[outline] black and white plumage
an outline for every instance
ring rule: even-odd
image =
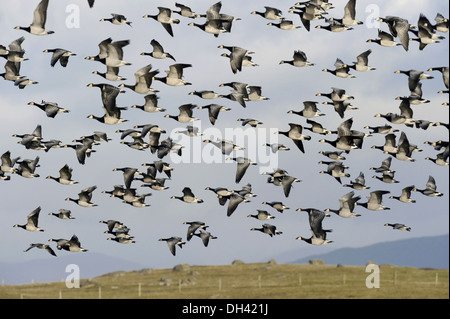
[[[38,223],[39,215],[41,211],[41,207],[40,206],[27,215],[27,223],[22,225],[16,224],[12,227],[17,228],[22,228],[25,230],[33,232],[42,232],[45,230],[39,227],[38,228]]]
[[[47,35],[52,34],[55,32],[45,29],[47,17],[47,11],[49,3],[49,0],[42,0],[38,5],[35,10],[33,14],[33,19],[32,24],[28,27],[24,27],[18,26],[14,29],[22,30],[34,35]]]
[[[174,35],[172,27],[172,24],[179,24],[181,20],[177,19],[173,19],[171,16],[172,10],[168,8],[164,7],[158,7],[159,13],[156,15],[150,15],[148,14],[143,16],[143,18],[151,18],[161,23],[161,24],[168,33],[173,37]]]
[[[73,169],[71,168],[66,164],[59,170],[59,176],[57,177],[49,176],[45,177],[48,179],[52,179],[59,183],[63,185],[71,185],[78,184],[78,182],[73,180],[72,179],[72,175]]]
[[[293,60],[284,60],[280,61],[280,64],[288,64],[298,67],[314,66],[315,64],[308,61],[307,62],[307,58],[306,53],[300,50],[296,50],[295,52],[294,50]]]
[[[179,196],[172,196],[171,199],[177,199],[187,203],[193,204],[194,203],[202,203],[204,202],[202,199],[196,198],[191,189],[192,188],[186,187],[182,190],[183,196],[177,197]]]
[[[183,245],[187,243],[183,241],[181,237],[175,236],[173,236],[169,238],[160,238],[159,241],[166,241],[169,249],[173,256],[176,256],[176,247],[182,248]]]
[[[429,177],[424,189],[414,188],[413,191],[422,193],[424,195],[430,197],[440,197],[444,196],[444,194],[440,192],[437,191],[437,187],[435,179],[433,176],[429,176]]]
[[[271,237],[278,235],[280,235],[284,232],[279,231],[275,225],[269,224],[267,224],[267,223],[262,225],[262,228],[251,228],[251,231],[259,231],[270,236]]]
[[[42,52],[47,53],[52,53],[52,55],[50,64],[53,68],[59,60],[61,66],[63,67],[67,67],[69,60],[70,56],[76,56],[76,54],[68,50],[60,48],[56,48],[54,49],[46,49]]]
[[[55,118],[57,114],[68,113],[71,111],[69,110],[58,106],[58,103],[52,102],[42,101],[41,103],[37,103],[32,101],[28,103],[28,105],[35,106],[37,107],[46,113],[46,116],[50,118]]]
[[[227,160],[232,160],[236,162],[237,163],[237,167],[235,180],[236,184],[240,183],[248,168],[252,165],[257,165],[257,163],[253,162],[249,159],[245,157],[234,157],[232,158],[227,158]]]
[[[72,201],[82,207],[93,207],[98,206],[98,205],[91,202],[92,197],[93,193],[97,188],[97,186],[92,186],[82,190],[79,194],[78,192],[78,197],[77,199],[69,198],[71,197],[66,198],[66,201]]]
[[[34,244],[30,244],[30,246],[23,252],[27,252],[33,248],[45,249],[47,252],[53,256],[57,256],[53,249],[48,245],[46,244],[36,243],[32,243]]]
[[[55,213],[51,212],[47,215],[58,217],[57,218],[65,220],[74,219],[76,218],[71,215],[71,211],[66,209],[61,209],[60,208],[59,213]]]

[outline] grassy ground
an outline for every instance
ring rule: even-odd
[[[366,288],[366,278],[373,273],[366,272],[366,267],[347,266],[339,267],[327,265],[298,265],[263,263],[256,264],[239,264],[219,266],[193,266],[185,265],[185,270],[177,271],[170,269],[146,269],[139,271],[112,273],[90,279],[80,279],[80,288],[67,288],[65,282],[11,286],[0,286],[0,299],[121,299],[293,299],[449,299],[449,270],[423,269],[385,265],[380,265],[380,288]]]

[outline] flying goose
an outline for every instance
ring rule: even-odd
[[[249,125],[252,127],[257,127],[259,125],[263,124],[263,123],[257,120],[250,118],[242,119],[244,118],[241,118],[237,119],[238,122],[242,122],[242,126]]]
[[[390,34],[386,32],[379,29],[378,32],[378,38],[376,39],[369,39],[365,42],[370,43],[375,43],[380,45],[384,47],[394,47],[399,46],[402,44],[400,43],[395,41],[393,36]]]
[[[365,72],[369,71],[376,70],[376,69],[368,65],[368,57],[372,52],[372,50],[370,49],[366,51],[357,56],[357,62],[353,62],[355,63],[353,65],[349,65],[349,67],[357,71],[361,72]]]
[[[114,231],[112,230],[116,228],[119,229],[127,228],[123,223],[116,220],[100,220],[99,223],[102,223],[107,225],[108,231]]]
[[[389,157],[382,161],[382,162],[380,167],[371,167],[370,170],[373,170],[378,173],[389,173],[394,172],[391,170],[392,158],[393,157]]]
[[[88,250],[82,247],[81,248],[81,244],[77,236],[74,234],[69,241],[68,241],[62,246],[63,248],[64,249],[71,252],[87,252]]]
[[[264,12],[254,11],[251,12],[251,14],[256,15],[258,15],[265,18],[265,19],[274,20],[284,20],[284,18],[282,15],[282,11],[279,9],[273,7],[265,6],[264,5],[265,10]]]
[[[295,25],[294,25],[293,21],[289,20],[282,20],[281,22],[277,23],[269,22],[267,25],[276,27],[282,30],[295,30],[301,28],[301,26]]]
[[[349,74],[350,68],[347,64],[344,63],[341,59],[337,58],[335,64],[334,63],[335,69],[336,70],[331,70],[327,68],[325,68],[321,71],[326,72],[328,72],[338,77],[343,78],[355,78],[355,76],[351,74]]]
[[[128,19],[124,16],[125,15],[111,13],[112,18],[104,18],[100,19],[100,22],[104,22],[106,21],[111,23],[115,25],[124,25],[126,24],[130,26],[131,27],[132,22],[126,20]]]
[[[5,71],[4,73],[0,73],[0,77],[1,75],[5,80],[14,82],[26,76],[20,75],[20,68],[21,64],[16,62],[7,61],[5,65],[4,64]]]
[[[78,161],[81,165],[85,165],[86,157],[87,156],[93,152],[97,152],[96,151],[92,149],[92,146],[94,141],[92,141],[92,144],[88,143],[78,144],[66,144],[62,147],[67,148],[71,148],[75,150]]]
[[[408,32],[416,27],[409,24],[408,20],[399,17],[393,16],[387,16],[383,18],[379,17],[374,20],[388,24],[389,29],[393,37],[398,37],[403,48],[408,52],[410,39]]]
[[[119,87],[125,87],[132,90],[137,93],[142,94],[149,94],[154,93],[159,91],[151,88],[152,82],[156,75],[159,74],[159,70],[155,70],[151,71],[153,65],[149,64],[149,65],[145,66],[134,73],[135,77],[135,85],[130,85],[122,83]]]
[[[224,206],[228,200],[235,191],[233,190],[231,190],[231,191],[226,188],[222,187],[215,187],[217,188],[210,187],[206,187],[205,190],[209,190],[215,193],[216,194],[219,201],[220,206]]]
[[[208,20],[203,24],[199,24],[192,22],[187,25],[191,26],[195,26],[207,33],[213,34],[216,38],[221,34],[227,32],[228,32],[225,28],[221,19],[215,19],[213,20]]]
[[[193,109],[197,107],[197,105],[191,104],[185,104],[178,107],[179,111],[179,115],[171,115],[167,114],[163,117],[170,118],[171,118],[181,123],[188,123],[193,122],[199,120],[198,118],[192,117],[193,113]]]
[[[314,28],[326,30],[332,32],[341,32],[353,30],[353,28],[345,25],[335,20],[330,20],[325,18],[325,21],[329,24],[327,25],[318,25]]]
[[[227,209],[227,216],[229,217],[234,213],[238,206],[239,205],[242,203],[246,203],[251,202],[243,196],[237,193],[232,193],[229,197],[229,201]]]
[[[272,144],[266,143],[262,145],[270,148],[272,152],[273,153],[277,153],[279,151],[288,151],[291,149],[282,144],[276,143]]]
[[[283,213],[283,211],[290,208],[283,204],[282,202],[275,201],[273,202],[265,202],[261,203],[264,205],[268,205],[277,210],[278,212]]]
[[[253,162],[249,159],[245,157],[238,157],[230,158],[232,157],[226,159],[228,160],[232,160],[236,162],[237,162],[236,178],[235,179],[236,184],[240,183],[248,168],[252,165],[257,165],[257,163]]]
[[[138,170],[138,169],[130,167],[122,167],[120,168],[114,168],[113,171],[122,171],[124,180],[125,188],[130,188],[132,183],[136,176],[141,174]]]
[[[410,41],[414,41],[419,42],[419,50],[424,50],[427,45],[441,42],[439,41],[446,38],[431,32],[425,28],[419,25],[418,30],[419,31],[412,30],[412,32],[416,34],[417,38],[409,38]]]
[[[402,132],[397,146],[397,151],[395,152],[385,151],[384,153],[391,155],[398,159],[398,160],[410,162],[415,162],[415,159],[411,157],[414,149],[409,142],[408,138],[404,132]]]
[[[75,219],[76,218],[71,215],[71,210],[61,209],[60,208],[59,213],[55,213],[51,212],[47,215],[58,217],[56,218],[67,220],[71,219]]]
[[[33,232],[42,232],[45,230],[43,229],[38,227],[38,220],[41,209],[41,207],[38,207],[30,213],[28,214],[27,219],[27,223],[23,225],[16,224],[12,227],[17,228],[22,228],[25,230]]]
[[[229,55],[223,55],[230,59],[230,65],[233,73],[235,74],[239,71],[242,71],[243,63],[245,57],[250,54],[255,53],[245,49],[235,46],[230,47],[222,45],[221,44],[218,48],[227,49],[231,52]]]
[[[367,202],[363,203],[357,203],[355,204],[364,207],[369,210],[375,211],[390,210],[390,208],[383,205],[382,204],[382,196],[390,193],[390,191],[382,190],[378,190],[370,193],[370,196]]]
[[[164,108],[158,107],[158,101],[159,97],[155,94],[149,94],[144,97],[145,101],[145,105],[134,105],[130,107],[140,109],[146,112],[152,113],[157,112],[164,112],[167,110]]]
[[[63,185],[71,185],[78,184],[78,182],[73,180],[72,179],[72,173],[73,169],[71,168],[66,164],[59,170],[59,177],[48,176],[45,178],[50,179],[52,179],[59,183]]]
[[[65,201],[72,201],[82,207],[94,207],[99,205],[91,203],[92,196],[93,190],[94,192],[97,187],[98,186],[93,186],[82,190],[78,195],[78,199],[73,199],[69,197],[65,199],[67,200]]]
[[[448,145],[444,150],[443,152],[437,154],[436,157],[436,158],[427,157],[424,159],[431,161],[437,165],[442,166],[449,166],[449,162],[448,161],[450,149]]]
[[[208,111],[209,120],[212,125],[215,125],[216,120],[217,120],[220,113],[221,112],[225,111],[229,111],[232,109],[227,107],[216,104],[212,104],[204,106],[199,106],[198,109],[207,109]]]
[[[251,228],[251,231],[260,231],[264,233],[270,235],[268,236],[272,237],[276,235],[280,235],[283,233],[277,229],[275,225],[267,224],[267,223],[262,225],[262,228]]]
[[[429,73],[431,71],[437,71],[442,73],[442,77],[444,84],[448,90],[449,88],[449,67],[434,67],[428,69]]]
[[[247,217],[255,218],[259,220],[266,220],[275,219],[275,216],[270,215],[267,211],[263,210],[257,210],[258,213],[254,215],[250,214]]]
[[[94,71],[92,73],[103,77],[104,78],[111,81],[123,81],[127,80],[127,78],[120,76],[119,73],[120,68],[119,67],[115,67],[107,66],[107,68],[106,72]]]
[[[202,203],[204,202],[202,199],[196,198],[191,189],[192,188],[186,187],[181,191],[183,192],[183,196],[178,197],[176,196],[172,196],[171,199],[177,199],[187,203]]]
[[[203,245],[206,247],[208,246],[210,238],[211,239],[216,239],[219,237],[214,236],[209,232],[203,229],[199,229],[199,232],[197,233],[193,233],[193,235],[199,237],[202,241]]]
[[[328,166],[326,171],[324,170],[320,171],[320,174],[327,174],[335,178],[335,180],[342,184],[341,178],[344,177],[350,177],[350,174],[346,173],[345,174],[345,169],[349,168],[348,167],[343,165],[343,163],[338,161],[332,162],[326,162],[320,161],[319,164],[327,164]]]
[[[374,175],[373,178],[376,179],[377,179],[385,183],[392,184],[396,184],[400,182],[396,180],[395,181],[394,175],[395,177],[395,172],[391,171],[393,172],[383,173],[382,176],[378,176]]]
[[[47,117],[51,118],[55,118],[57,116],[56,115],[64,113],[69,113],[70,111],[64,108],[58,106],[58,104],[59,103],[42,101],[41,104],[32,101],[27,104],[33,106],[37,106],[37,107],[45,112]]]
[[[76,54],[68,50],[57,48],[55,49],[47,49],[42,52],[47,53],[52,53],[51,63],[50,63],[53,68],[59,60],[61,67],[66,67],[68,63],[70,55],[71,56],[76,56]]]
[[[55,33],[53,32],[55,31],[46,30],[45,27],[46,22],[47,18],[47,10],[49,2],[49,0],[42,0],[38,5],[35,10],[33,16],[33,20],[32,24],[28,27],[23,27],[19,26],[15,27],[15,29],[22,30],[30,33],[34,35],[47,35]]]
[[[17,174],[23,177],[28,178],[37,178],[41,176],[35,172],[36,168],[40,165],[38,163],[40,159],[38,155],[34,160],[29,160],[27,159],[22,161],[18,161],[17,164],[20,164],[19,165],[18,169],[17,169],[12,172],[13,174]]]
[[[332,232],[332,230],[327,230],[323,229],[322,224],[324,218],[330,216],[322,211],[315,209],[308,208],[310,209],[301,209],[296,211],[304,211],[308,212],[309,221],[310,229],[313,235],[309,238],[299,236],[295,239],[302,240],[309,244],[316,245],[323,245],[333,242],[326,239],[328,232]]]
[[[210,90],[203,90],[201,91],[193,91],[188,94],[191,95],[195,95],[203,99],[215,99],[224,97],[222,95]]]
[[[268,182],[278,186],[282,186],[283,187],[283,191],[286,198],[289,197],[290,192],[292,188],[292,184],[295,182],[301,182],[301,180],[297,178],[290,176],[286,175],[281,177],[269,178]]]
[[[411,230],[411,227],[409,227],[403,224],[397,223],[393,224],[387,223],[383,226],[389,226],[393,228],[394,230],[409,231]]]
[[[287,60],[283,60],[278,64],[288,64],[298,67],[314,66],[315,64],[308,61],[307,62],[307,58],[306,53],[300,50],[296,50],[295,52],[294,50],[293,60],[285,61]]]
[[[305,151],[303,143],[304,140],[311,140],[311,137],[306,135],[302,134],[303,130],[303,126],[297,124],[291,123],[289,123],[290,129],[289,131],[277,131],[276,134],[281,134],[290,138],[302,153],[305,153]]]
[[[115,241],[121,244],[127,244],[136,243],[136,241],[130,238],[118,237],[108,237],[107,240],[114,241]]]
[[[30,249],[35,248],[44,249],[49,253],[54,256],[58,256],[56,254],[50,246],[45,244],[37,243],[33,243],[23,252],[28,252]]]
[[[344,9],[344,15],[342,19],[338,19],[332,18],[330,20],[339,22],[346,26],[351,26],[360,25],[364,23],[361,21],[355,20],[356,12],[356,0],[349,0],[346,5]]]
[[[118,107],[116,103],[116,99],[119,94],[126,92],[119,88],[111,85],[102,83],[96,84],[91,83],[86,86],[91,87],[96,87],[100,88],[103,105],[104,112],[105,112],[104,116],[100,117],[93,115],[89,115],[88,118],[93,119],[105,124],[110,125],[115,125],[128,121],[121,118],[121,111],[128,109],[125,107]]]
[[[131,65],[131,63],[124,61],[123,58],[124,55],[123,48],[130,44],[130,40],[126,40],[114,41],[113,43],[111,37],[99,43],[100,51],[99,55],[95,56],[89,56],[85,57],[86,60],[97,61],[107,66],[114,67],[118,67],[127,66]]]
[[[172,26],[172,24],[179,24],[181,20],[177,19],[173,19],[171,16],[172,10],[168,8],[162,7],[158,7],[159,13],[156,15],[151,15],[147,14],[142,17],[145,18],[152,18],[157,21],[161,23],[164,28],[172,37],[174,36]]]
[[[392,196],[388,197],[391,199],[395,199],[401,202],[406,203],[414,203],[417,201],[413,199],[411,199],[411,192],[415,187],[416,186],[412,185],[402,189],[402,192],[400,196]]]
[[[15,158],[11,158],[11,153],[10,151],[6,151],[6,152],[2,154],[1,159],[1,163],[0,170],[6,173],[11,173],[14,171],[16,171],[16,168],[14,168],[15,164],[20,160],[20,157]]]
[[[174,57],[169,53],[165,52],[162,46],[157,40],[153,39],[150,43],[153,48],[153,51],[149,53],[147,52],[142,52],[141,55],[148,56],[150,56],[157,59],[164,59],[169,58],[175,61],[176,61]]]
[[[337,210],[328,208],[324,210],[326,211],[324,212],[332,212],[343,218],[353,218],[361,216],[361,215],[354,212],[354,209],[356,204],[361,198],[361,196],[358,196],[354,197],[355,193],[353,191],[344,195],[339,198],[339,202],[340,208]]]
[[[185,222],[182,224],[189,225],[187,232],[187,241],[190,241],[192,238],[196,230],[200,228],[200,229],[204,229],[208,227],[204,222],[199,221],[196,221],[192,222]]]
[[[193,66],[190,64],[177,63],[179,64],[174,64],[169,67],[169,71],[166,71],[167,75],[166,77],[154,77],[154,80],[157,80],[162,82],[170,86],[179,86],[192,85],[191,83],[186,81],[182,79],[183,77],[183,73],[185,68],[189,68]]]
[[[183,239],[181,237],[173,236],[174,237],[166,238],[160,238],[159,241],[166,241],[169,249],[173,256],[177,255],[176,254],[176,246],[180,247],[181,249],[183,245],[187,243],[181,240]]]
[[[59,250],[63,250],[61,249],[68,250],[68,248],[64,245],[70,240],[64,239],[57,239],[51,238],[47,241],[52,242],[56,242],[56,248]]]
[[[346,157],[342,156],[343,151],[319,151],[319,155],[320,154],[328,158],[335,160],[346,160]]]
[[[353,181],[350,181],[350,184],[344,184],[343,187],[349,187],[357,190],[361,190],[370,189],[370,187],[365,185],[365,176],[363,172],[360,172],[359,176]]]
[[[303,104],[304,104],[304,108],[300,111],[296,111],[292,110],[288,111],[288,114],[295,114],[304,117],[308,119],[316,117],[325,116],[325,114],[320,112],[320,111],[317,106],[318,102],[310,101],[304,101]]]
[[[440,192],[437,191],[436,181],[435,180],[433,176],[429,176],[429,178],[424,189],[413,188],[413,191],[422,193],[424,195],[430,197],[442,197],[444,194]]]
[[[432,27],[437,31],[439,32],[448,33],[449,31],[449,19],[445,18],[442,14],[438,13],[436,14],[435,20],[436,24]]]
[[[253,193],[252,192],[252,187],[250,183],[249,183],[246,185],[242,186],[240,190],[236,190],[232,191],[242,196],[249,198],[257,197],[257,195]]]
[[[202,17],[203,16],[194,12],[193,12],[191,8],[185,5],[179,3],[175,3],[175,6],[179,8],[181,10],[177,11],[173,11],[171,12],[176,13],[184,17],[191,18],[193,19]]]
[[[37,81],[31,80],[25,77],[21,77],[23,78],[18,78],[14,83],[15,86],[19,87],[19,89],[23,89],[28,86],[31,85],[40,83]]]
[[[245,149],[239,146],[238,146],[231,141],[225,140],[213,141],[209,139],[207,139],[203,140],[204,143],[208,143],[213,145],[221,150],[222,154],[226,155],[230,155],[233,151],[241,150]]]

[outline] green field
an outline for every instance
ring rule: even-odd
[[[449,270],[423,269],[385,265],[379,267],[379,288],[366,288],[366,279],[371,273],[366,271],[366,267],[355,266],[305,265],[267,263],[238,264],[219,266],[197,266],[181,265],[183,269],[176,271],[172,269],[145,269],[138,271],[112,273],[89,279],[80,279],[80,288],[67,288],[65,282],[8,286],[0,286],[0,299],[157,299],[449,299]]]

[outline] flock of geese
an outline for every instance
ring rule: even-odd
[[[422,149],[410,143],[401,126],[423,130],[436,126],[449,127],[447,123],[415,119],[413,113],[413,106],[431,102],[422,96],[422,82],[441,74],[444,87],[438,93],[449,94],[449,70],[447,66],[431,66],[428,70],[398,70],[392,73],[407,77],[410,96],[397,98],[400,102],[399,110],[374,116],[386,121],[385,125],[364,127],[369,133],[353,129],[353,118],[346,117],[347,111],[355,109],[349,102],[355,98],[340,88],[332,88],[331,93],[316,93],[329,101],[323,103],[332,105],[342,121],[335,130],[325,128],[318,120],[325,115],[318,108],[318,102],[305,101],[303,110],[289,110],[290,114],[306,120],[307,126],[288,122],[289,130],[277,132],[281,139],[293,145],[265,144],[271,152],[291,152],[294,157],[296,149],[306,154],[305,146],[316,136],[324,136],[318,141],[329,145],[335,150],[319,152],[329,160],[318,162],[326,167],[319,173],[331,175],[333,181],[353,190],[339,198],[339,209],[299,208],[295,211],[308,213],[311,237],[298,236],[297,239],[313,245],[323,245],[333,242],[327,238],[331,229],[324,229],[322,222],[332,213],[346,219],[362,216],[354,211],[357,206],[373,211],[390,210],[382,202],[391,191],[374,189],[365,203],[357,191],[369,189],[363,173],[346,185],[341,179],[350,177],[345,156],[355,149],[362,149],[367,137],[377,134],[385,135],[386,144],[372,147],[385,154],[380,167],[369,168],[379,175],[372,176],[387,184],[398,183],[391,165],[393,160],[415,162],[414,154]],[[149,113],[160,113],[168,111],[158,106],[158,90],[151,88],[155,80],[170,86],[194,85],[184,79],[183,73],[186,68],[194,68],[191,64],[176,62],[175,53],[166,52],[157,40],[150,41],[154,51],[140,53],[155,59],[170,59],[174,62],[163,78],[150,64],[136,71],[134,84],[120,75],[120,68],[132,64],[125,60],[123,48],[130,44],[129,40],[115,41],[110,37],[98,44],[99,54],[84,59],[101,63],[106,68],[106,72],[93,71],[109,83],[89,83],[87,87],[99,89],[104,111],[101,115],[90,114],[88,118],[112,126],[129,122],[121,116],[127,108],[119,107],[116,102],[119,95],[130,90],[145,96],[145,104],[131,106]],[[174,169],[165,159],[171,152],[180,155],[184,147],[169,137],[164,139],[165,130],[154,124],[134,126],[128,129],[117,129],[121,143],[135,150],[145,150],[158,157],[152,162],[142,164],[148,169],[143,172],[133,167],[118,167],[113,170],[123,175],[123,185],[115,185],[113,190],[102,192],[138,208],[150,206],[145,201],[152,193],[139,194],[134,186],[138,182],[152,190],[164,191]],[[329,18],[333,5],[325,0],[311,0],[294,4],[289,10],[290,14],[299,16],[302,26],[284,16],[282,10],[266,6],[265,10],[250,12],[266,20],[268,25],[287,31],[299,29],[311,32],[311,24],[323,20],[328,24],[317,24],[315,28],[331,32],[350,32],[364,23],[356,19],[356,0],[349,0],[342,18]],[[386,26],[388,31],[378,30],[378,39],[367,39],[368,43],[386,47],[400,46],[408,52],[411,41],[420,42],[419,51],[425,50],[428,45],[437,45],[449,31],[448,19],[437,13],[434,24],[421,13],[416,26],[401,17],[392,16],[380,17],[376,20]],[[159,6],[157,15],[147,14],[142,17],[156,20],[171,37],[176,37],[176,30],[173,26],[185,18],[205,23],[192,22],[188,24],[218,38],[220,34],[232,32],[233,23],[242,19],[221,12],[222,2],[210,6],[206,13],[198,14],[185,5],[176,3],[177,10]],[[113,140],[104,132],[96,131],[91,135],[75,139],[72,144],[63,144],[60,140],[44,140],[40,124],[30,133],[13,135],[25,149],[48,152],[56,148],[72,148],[80,165],[84,165],[96,151],[94,146]],[[0,56],[6,59],[5,72],[0,75],[20,89],[39,83],[20,74],[21,63],[27,60],[22,44],[26,40],[23,36],[6,46],[0,44]],[[267,101],[260,87],[238,82],[220,84],[232,88],[230,95],[222,95],[212,91],[193,91],[189,94],[205,100],[225,98],[246,107],[249,101]],[[214,126],[220,114],[232,109],[218,104],[197,107],[193,104],[185,104],[178,107],[178,113],[170,112],[163,116],[189,126],[182,133],[192,137],[201,136],[201,132],[191,124],[198,120],[193,114],[195,109],[207,109],[210,123]],[[1,158],[0,177],[2,183],[7,183],[13,173],[26,178],[38,178],[39,158],[21,160],[5,150]],[[186,239],[179,235],[158,239],[166,242],[172,255],[194,237],[199,237],[206,248],[215,236],[206,230],[209,226],[201,221],[186,221],[187,229]],[[235,191],[216,186],[204,188],[216,195],[220,206],[227,206],[227,216],[231,216],[240,204],[255,197],[250,183]],[[333,69],[325,68],[321,70],[339,78],[355,78],[351,72],[374,72],[377,68],[370,66],[369,59],[375,47],[357,55],[357,62],[348,64],[337,58]],[[257,163],[246,157],[236,157],[233,152],[243,149],[231,141],[206,139],[202,142],[212,144],[236,163],[235,183],[240,184],[248,169]],[[219,49],[226,51],[221,55],[229,60],[231,72],[237,75],[244,67],[257,66],[252,60],[253,51],[235,46],[220,45]],[[54,32],[46,28],[49,0],[41,0],[34,12],[32,23],[27,27],[15,27],[33,36],[51,36]],[[444,196],[437,189],[435,177],[430,176],[423,189],[410,185],[406,186],[400,195],[389,197],[404,203],[415,203],[411,192],[419,192],[426,196],[435,197]],[[267,182],[283,189],[284,198],[289,198],[293,183],[303,182],[300,178],[289,175],[286,170],[280,168],[267,173]],[[100,220],[108,226],[104,233],[114,236],[107,239],[122,244],[135,244],[134,236],[129,234],[130,229],[118,220]],[[284,234],[269,222],[277,217],[262,209],[248,216],[264,223],[260,228],[254,226],[250,231],[259,231],[272,237]],[[67,67],[75,53],[61,48],[44,50],[51,55],[50,67]],[[449,142],[444,140],[427,142],[436,150],[436,157],[427,159],[440,166],[448,166]],[[40,109],[51,119],[71,111],[49,101],[30,101],[29,105]],[[81,189],[76,198],[65,198],[82,207],[98,206],[92,200],[97,185]],[[87,252],[74,234],[70,239],[50,239],[58,249],[73,252]],[[43,232],[38,223],[41,206],[28,214],[26,223],[13,225],[31,232]],[[190,187],[185,187],[180,194],[176,194],[169,198],[194,205],[205,203]],[[309,62],[305,52],[296,50],[292,59],[278,62],[298,68],[312,67],[317,64]],[[59,175],[46,177],[63,185],[78,185],[78,181],[72,180],[72,168],[65,164],[59,171]],[[132,26],[125,16],[117,14],[99,20],[117,25]],[[258,127],[264,123],[252,118],[238,118],[242,126]],[[262,203],[280,213],[289,208],[280,201]],[[61,209],[59,213],[48,214],[64,220],[74,219],[70,210]],[[55,252],[48,244],[31,243],[27,251],[33,248],[45,249],[55,257]],[[400,223],[385,223],[393,229],[411,231],[410,227]],[[336,139],[326,139],[326,135],[335,135]],[[94,1],[88,1],[90,7],[94,7]]]

